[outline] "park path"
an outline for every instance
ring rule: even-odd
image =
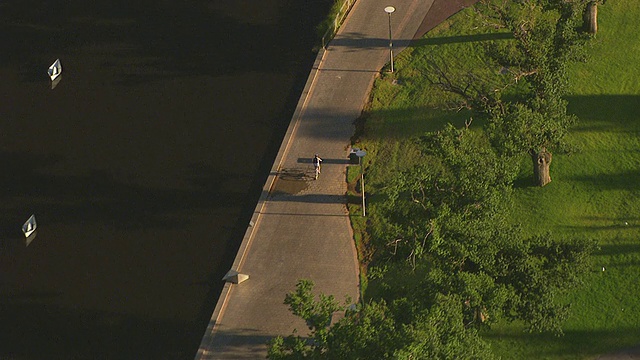
[[[239,284],[226,282],[195,359],[264,359],[267,352],[266,342],[274,336],[291,334],[295,329],[304,334],[307,330],[304,322],[291,314],[283,303],[285,295],[293,290],[299,279],[310,279],[316,284],[315,291],[333,295],[340,301],[347,295],[355,301],[359,299],[358,261],[347,211],[345,174],[349,159],[349,142],[354,130],[353,122],[360,116],[376,76],[389,60],[389,16],[383,9],[390,4],[374,0],[357,0],[335,38],[318,55],[262,193],[232,269],[250,278]],[[392,5],[397,9],[391,16],[391,29],[395,54],[438,23],[459,10],[471,0],[395,0]],[[324,161],[320,178],[313,181],[311,159],[316,152]]]

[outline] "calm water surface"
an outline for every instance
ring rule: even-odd
[[[0,275],[0,359],[85,359],[115,358],[192,359],[223,285],[220,279],[230,266],[313,61],[314,27],[328,11],[331,0],[198,0],[194,1],[102,0],[0,0]],[[27,248],[20,227],[33,212],[39,225],[36,238]],[[63,77],[53,90],[45,70],[58,57],[63,65]]]

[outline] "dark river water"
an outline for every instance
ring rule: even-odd
[[[315,27],[327,13],[332,0],[0,0],[0,359],[193,359],[223,284],[221,279],[232,263],[246,227],[314,59]],[[39,224],[35,239],[27,247],[20,227],[34,213]],[[46,69],[57,57],[62,61],[63,73],[54,90]]]

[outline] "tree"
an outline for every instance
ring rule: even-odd
[[[414,302],[405,298],[394,300],[389,306],[384,300],[371,302],[347,311],[344,318],[327,329],[326,341],[318,341],[314,335],[308,341],[299,337],[277,338],[272,341],[269,350],[268,359],[328,359],[332,360],[381,359],[488,359],[492,357],[488,346],[478,335],[477,330],[464,327],[461,300],[455,295],[450,296],[438,295],[434,300],[433,306],[426,308],[414,308]],[[312,308],[319,309],[323,300],[307,302],[307,299],[313,299],[312,288],[305,285],[305,281],[300,281],[296,291],[288,296],[304,298],[303,302]],[[319,294],[320,299],[328,299],[325,295]]]
[[[412,276],[413,285],[403,284],[403,288],[390,291],[388,301],[399,298],[421,299],[416,308],[429,309],[439,295],[455,295],[459,297],[465,326],[478,328],[489,325],[499,318],[524,321],[532,331],[551,331],[561,333],[561,324],[567,314],[567,307],[559,301],[565,292],[580,284],[580,278],[587,270],[589,254],[595,249],[595,244],[587,239],[556,240],[549,234],[530,237],[508,221],[510,187],[509,170],[499,165],[504,163],[482,138],[482,134],[466,128],[456,129],[450,126],[441,132],[423,137],[420,142],[424,148],[425,163],[403,173],[383,190],[388,199],[374,215],[381,226],[376,229],[375,238],[396,239],[393,249],[381,247],[378,251],[377,260],[382,258],[406,264],[406,276]],[[378,241],[379,247],[387,241]],[[393,278],[381,281],[397,281]]]
[[[589,0],[530,0],[516,1],[482,0],[476,9],[495,27],[508,30],[513,36],[514,41],[489,43],[486,53],[512,75],[515,82],[524,82],[513,100],[508,100],[506,105],[494,107],[484,112],[488,114],[489,131],[495,146],[505,152],[527,151],[533,161],[535,178],[538,185],[543,186],[550,182],[549,167],[551,160],[551,148],[560,149],[566,148],[565,138],[568,129],[576,120],[574,116],[567,113],[567,103],[563,98],[569,87],[567,68],[570,63],[586,58],[582,49],[588,37],[581,32],[582,17]]]
[[[508,220],[511,187],[515,171],[508,159],[514,155],[526,153],[542,156],[540,178],[549,178],[550,151],[564,148],[567,130],[574,118],[566,113],[566,65],[579,57],[580,36],[575,30],[575,17],[584,1],[572,0],[485,0],[485,20],[511,32],[514,39],[487,46],[488,64],[503,66],[505,76],[495,79],[468,73],[451,75],[444,64],[435,62],[428,76],[430,81],[459,96],[487,122],[484,132],[470,128],[470,122],[460,130],[450,125],[440,132],[427,134],[415,140],[422,151],[421,163],[400,174],[377,192],[383,201],[371,211],[372,239],[376,248],[374,262],[379,268],[371,270],[380,274],[377,285],[385,290],[380,297],[350,311],[338,323],[328,326],[325,315],[310,316],[332,306],[316,306],[310,287],[304,286],[294,297],[301,299],[290,309],[305,319],[317,319],[309,338],[278,338],[271,344],[271,359],[375,359],[490,358],[490,352],[477,333],[500,319],[524,321],[530,331],[552,331],[560,335],[562,322],[568,314],[568,305],[562,301],[566,292],[579,285],[596,244],[587,239],[556,239],[549,233],[530,236]]]
[[[488,345],[479,337],[478,332],[475,328],[466,327],[464,321],[463,306],[461,306],[461,298],[456,295],[446,295],[438,294],[432,306],[418,314],[413,322],[404,328],[404,336],[408,338],[407,345],[396,351],[394,358],[403,360],[458,359],[482,359],[486,360],[494,358]]]
[[[338,311],[344,311],[346,305],[351,299],[345,299],[345,306],[340,306],[332,295],[328,296],[320,293],[318,301],[316,301],[312,292],[314,285],[312,281],[308,280],[300,280],[296,286],[296,290],[286,295],[284,302],[293,314],[305,320],[310,331],[310,337],[304,337],[291,335],[286,338],[278,337],[272,340],[270,346],[268,354],[268,359],[287,359],[310,358],[320,358],[326,350],[327,338],[329,331],[330,324],[333,314]]]
[[[452,73],[443,62],[432,61],[426,75],[428,80],[449,92],[459,95],[462,100],[462,105],[475,111],[477,117],[487,120],[486,130],[495,148],[503,155],[530,154],[536,182],[541,187],[551,182],[549,167],[554,150],[566,151],[569,147],[565,139],[569,128],[576,120],[575,116],[567,113],[567,102],[562,98],[567,92],[569,82],[567,68],[572,62],[586,59],[583,46],[589,36],[580,31],[583,13],[589,0],[480,0],[475,7],[478,25],[490,32],[508,32],[512,38],[485,41],[486,68],[500,69],[500,75],[494,70],[492,75],[484,69],[469,69],[460,74]]]
[[[598,0],[593,0],[588,2],[587,6],[584,13],[584,27],[586,32],[590,34],[596,34],[598,29],[597,15],[598,13],[598,4],[605,4],[607,0],[603,0],[597,1]]]
[[[428,251],[429,245],[426,240],[432,235],[438,220],[444,221],[452,213],[461,214],[464,220],[473,221],[485,221],[503,209],[505,203],[509,202],[510,186],[515,174],[515,168],[501,158],[489,145],[482,133],[470,130],[468,126],[458,130],[452,125],[448,125],[444,130],[424,135],[416,140],[422,150],[422,163],[405,172],[400,173],[382,192],[386,197],[379,210],[379,214],[374,214],[380,227],[372,229],[374,239],[383,239],[390,234],[396,239],[402,239],[394,257],[405,257],[415,264],[414,259]],[[375,243],[380,248],[386,247],[384,241]]]

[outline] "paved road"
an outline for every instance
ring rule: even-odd
[[[257,359],[266,357],[266,341],[274,336],[291,334],[294,329],[306,334],[305,323],[290,314],[283,302],[285,295],[292,290],[299,279],[310,279],[316,283],[316,291],[334,295],[340,301],[347,295],[355,300],[359,299],[358,265],[345,203],[345,171],[348,164],[349,140],[354,131],[353,122],[361,113],[374,79],[389,58],[388,40],[390,19],[383,9],[388,4],[373,0],[358,0],[334,40],[318,56],[262,194],[232,269],[251,277],[241,284],[226,283],[201,344],[196,359]],[[391,18],[394,50],[396,54],[413,39],[435,0],[394,0],[396,11]],[[321,177],[313,181],[311,159],[316,152],[324,159]]]

